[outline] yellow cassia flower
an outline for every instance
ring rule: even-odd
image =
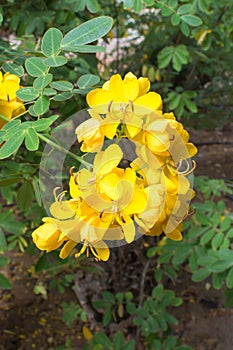
[[[137,105],[143,106],[153,110],[162,110],[162,100],[160,95],[154,92],[148,92],[150,88],[150,83],[148,78],[142,78],[137,79],[133,73],[129,72],[125,76],[123,80],[119,74],[113,75],[109,81],[105,82],[102,88],[98,88],[92,91],[87,94],[87,102],[90,107],[108,105],[111,101],[115,102],[130,103]]]
[[[44,224],[40,226],[35,230],[33,231],[32,235],[33,241],[39,249],[48,251],[49,252],[56,249],[60,247],[65,240],[65,238],[61,231],[58,228],[54,221],[50,218],[43,218]]]
[[[0,115],[4,116],[10,120],[12,118],[17,116],[25,111],[25,108],[22,101],[19,100],[16,96],[16,91],[21,88],[20,87],[20,78],[14,74],[6,73],[5,72],[4,77],[0,71]],[[0,117],[0,129],[5,125],[7,121]]]

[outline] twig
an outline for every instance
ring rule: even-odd
[[[81,306],[83,308],[87,315],[87,317],[91,325],[90,326],[91,329],[95,329],[94,328],[97,324],[96,320],[95,319],[95,315],[93,310],[90,306],[88,301],[85,295],[83,294],[81,286],[80,286],[78,274],[75,274],[74,279],[74,283],[75,283],[74,287],[74,291]]]

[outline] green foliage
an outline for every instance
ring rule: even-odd
[[[86,313],[78,304],[72,303],[74,302],[68,303],[70,304],[63,302],[65,303],[62,303],[63,312],[62,317],[63,322],[69,327],[72,327],[73,321],[75,321],[76,320],[79,315],[80,317],[80,318],[84,323],[87,319]]]
[[[135,341],[134,340],[130,340],[125,342],[123,333],[120,331],[114,335],[113,341],[103,333],[99,332],[95,333],[93,337],[87,344],[83,349],[84,350],[103,350],[107,349],[112,350],[134,350],[136,345]]]
[[[123,318],[126,311],[129,314],[134,312],[135,310],[135,305],[132,301],[133,296],[131,292],[129,292],[123,293],[119,292],[115,295],[108,291],[104,291],[101,299],[93,302],[93,306],[98,310],[102,311],[103,315],[103,319],[102,322],[104,327],[106,327],[112,320],[117,321],[117,318]]]
[[[147,254],[150,258],[155,255],[159,254],[157,261],[159,270],[156,272],[155,277],[158,282],[162,281],[163,276],[171,277],[171,280],[175,279],[180,265],[187,262],[192,275],[193,282],[199,282],[204,280],[211,275],[213,288],[220,289],[226,284],[227,288],[224,294],[227,296],[226,303],[227,306],[231,305],[229,298],[230,294],[228,291],[233,289],[232,275],[233,257],[231,248],[233,235],[232,224],[232,216],[228,211],[223,201],[215,202],[211,200],[207,200],[203,203],[195,203],[196,212],[192,219],[186,223],[186,233],[184,233],[184,240],[180,243],[167,239],[163,245],[149,248]],[[212,180],[205,177],[196,179],[196,185],[206,198],[218,196],[224,193],[232,193],[229,187],[227,187],[223,180]]]
[[[0,288],[7,289],[11,289],[11,283],[7,277],[5,277],[1,272],[0,274]],[[9,259],[5,257],[0,256],[0,268],[1,268],[7,264],[9,263],[10,259]]]

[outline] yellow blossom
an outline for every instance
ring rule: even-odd
[[[1,118],[1,115],[6,118],[10,120],[12,118],[17,116],[25,111],[25,108],[22,101],[19,100],[16,96],[16,92],[20,87],[20,78],[17,76],[13,74],[8,73],[8,72],[3,75],[2,76],[2,72],[0,72],[0,130],[7,121],[5,119]]]
[[[99,106],[109,105],[110,102],[119,102],[128,104],[133,102],[134,105],[138,105],[146,107],[153,110],[161,110],[162,106],[162,100],[160,95],[154,92],[148,92],[150,88],[150,83],[148,78],[142,78],[137,79],[135,75],[131,72],[126,74],[123,80],[119,74],[113,75],[109,81],[105,82],[102,88],[98,88],[92,91],[87,94],[87,102],[90,107]],[[105,110],[106,113],[107,111],[105,107],[102,111]]]

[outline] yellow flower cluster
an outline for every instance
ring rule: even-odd
[[[182,240],[182,222],[187,216],[189,212],[189,201],[194,196],[188,177],[195,167],[195,163],[190,160],[197,150],[195,146],[189,142],[189,134],[183,127],[181,123],[177,122],[173,113],[162,113],[162,100],[159,94],[152,92],[148,92],[151,86],[147,78],[141,78],[137,79],[132,73],[128,73],[123,80],[118,74],[114,76],[99,89],[92,90],[87,96],[87,101],[90,107],[88,111],[91,118],[79,125],[76,131],[78,141],[82,142],[81,150],[87,154],[95,152],[91,168],[83,168],[74,174],[71,168],[70,184],[71,200],[63,200],[65,194],[55,195],[55,202],[50,206],[51,218],[44,218],[44,224],[35,230],[32,235],[37,247],[48,252],[58,248],[65,243],[60,252],[60,257],[65,258],[78,243],[82,242],[83,246],[77,256],[90,250],[98,260],[108,260],[110,254],[108,246],[119,245],[131,242],[142,234],[157,236],[163,233],[172,240]]]
[[[11,120],[10,119],[17,116],[25,111],[25,106],[24,108],[23,102],[16,97],[16,92],[20,87],[20,78],[17,76],[8,72],[3,75],[2,76],[2,72],[0,72],[0,129],[7,123],[7,119]],[[6,118],[1,118],[1,116],[5,117]]]

